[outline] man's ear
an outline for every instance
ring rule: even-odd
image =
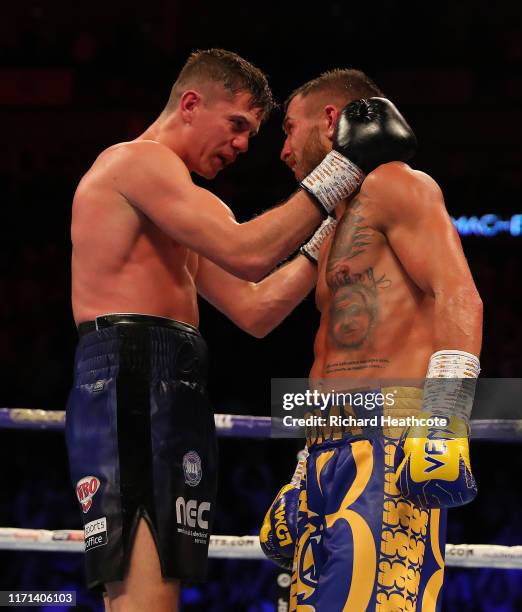
[[[181,96],[179,103],[179,107],[182,119],[186,123],[192,123],[193,118],[195,113],[198,109],[202,102],[202,98],[201,94],[194,90],[186,90]]]
[[[338,119],[340,111],[336,106],[332,105],[326,105],[323,110],[324,114],[324,118],[326,122],[327,126],[327,131],[326,133],[329,140],[332,141],[335,129]]]

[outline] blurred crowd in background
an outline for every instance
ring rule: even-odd
[[[401,109],[418,135],[419,151],[412,165],[429,173],[441,184],[451,216],[493,213],[506,217],[520,212],[521,174],[520,120],[522,45],[520,7],[515,1],[492,4],[484,0],[421,8],[414,2],[388,2],[369,7],[326,1],[315,16],[295,2],[274,7],[243,3],[111,2],[73,8],[62,0],[49,3],[25,1],[4,7],[0,28],[0,105],[3,139],[0,155],[3,235],[0,262],[0,349],[2,406],[65,409],[76,337],[70,306],[70,207],[76,184],[100,151],[111,144],[135,138],[162,109],[176,74],[193,49],[220,46],[240,53],[267,72],[279,102],[303,82],[332,67],[359,67],[368,73]],[[306,377],[312,361],[312,342],[319,318],[311,295],[280,328],[261,341],[247,336],[208,305],[201,303],[201,329],[211,350],[211,391],[217,413],[269,414],[270,377]],[[61,433],[0,431],[0,525],[55,529],[80,527],[80,516],[68,477],[64,440]],[[522,291],[520,277],[522,237],[504,236],[463,238],[464,249],[485,306],[483,376],[520,377]],[[220,440],[221,466],[216,533],[257,534],[266,506],[293,470],[299,440],[244,441]],[[522,467],[518,445],[476,442],[471,450],[481,494],[473,504],[450,512],[448,542],[522,544],[519,511],[522,495],[514,479]],[[275,111],[245,156],[211,183],[201,182],[231,206],[241,221],[285,199],[296,187],[292,175],[278,159],[283,140],[281,111]],[[183,595],[184,610],[274,610],[276,568],[267,562],[212,561],[207,586],[186,588]],[[101,600],[84,589],[82,555],[0,552],[0,588],[76,589],[83,610],[101,609]],[[520,571],[448,569],[444,609],[522,610]]]

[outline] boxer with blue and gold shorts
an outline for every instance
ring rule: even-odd
[[[318,253],[315,302],[321,316],[314,342],[314,359],[307,378],[314,389],[377,389],[397,379],[413,387],[399,386],[393,416],[407,416],[410,409],[420,410],[425,378],[477,378],[482,334],[482,304],[439,186],[430,176],[393,157],[367,174],[358,191],[335,208],[337,226]],[[477,493],[471,477],[467,436],[468,409],[459,408],[461,413],[444,433],[453,438],[450,445],[442,437],[427,450],[422,440],[437,429],[409,428],[402,450],[397,451],[400,432],[386,431],[338,427],[309,432],[307,467],[299,490],[291,484],[281,490],[267,515],[277,520],[263,524],[260,541],[269,558],[283,565],[291,556],[289,540],[295,545],[291,610],[324,612],[382,610],[426,612],[439,609],[443,579],[446,511],[438,508],[466,504]],[[331,152],[340,133],[354,145],[351,104],[370,108],[372,100],[384,94],[362,71],[340,68],[326,72],[295,89],[286,101],[284,125],[286,136],[281,155],[299,181],[307,177],[315,162]],[[453,398],[446,390],[423,408],[423,413],[450,415]],[[424,450],[431,457],[440,453],[443,461],[432,460],[433,472],[422,467]],[[297,492],[299,499],[297,521],[290,510]]]
[[[388,429],[379,433],[375,429],[345,432],[322,429],[313,431],[308,439],[309,455],[300,488],[296,546],[291,591],[290,610],[338,612],[414,610],[428,612],[440,610],[444,567],[446,510],[421,508],[401,496],[394,482],[394,455],[399,433]],[[398,388],[393,414],[411,414],[420,409],[423,391],[415,388]]]

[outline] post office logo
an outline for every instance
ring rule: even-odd
[[[108,539],[107,534],[107,520],[105,516],[85,524],[84,529],[85,547],[85,551],[107,544]]]

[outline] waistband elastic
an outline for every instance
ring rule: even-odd
[[[97,316],[94,320],[82,322],[78,326],[78,331],[80,338],[94,331],[120,325],[143,326],[152,327],[160,327],[173,329],[190,333],[200,336],[199,330],[190,324],[164,317],[134,313],[112,313]]]
[[[95,380],[120,375],[124,372],[131,372],[148,377],[179,379],[200,383],[206,380],[208,361],[206,343],[197,329],[189,324],[166,318],[130,313],[113,313],[97,317],[95,321],[89,321],[79,325],[80,339],[76,350],[75,365],[75,384],[86,384]]]

